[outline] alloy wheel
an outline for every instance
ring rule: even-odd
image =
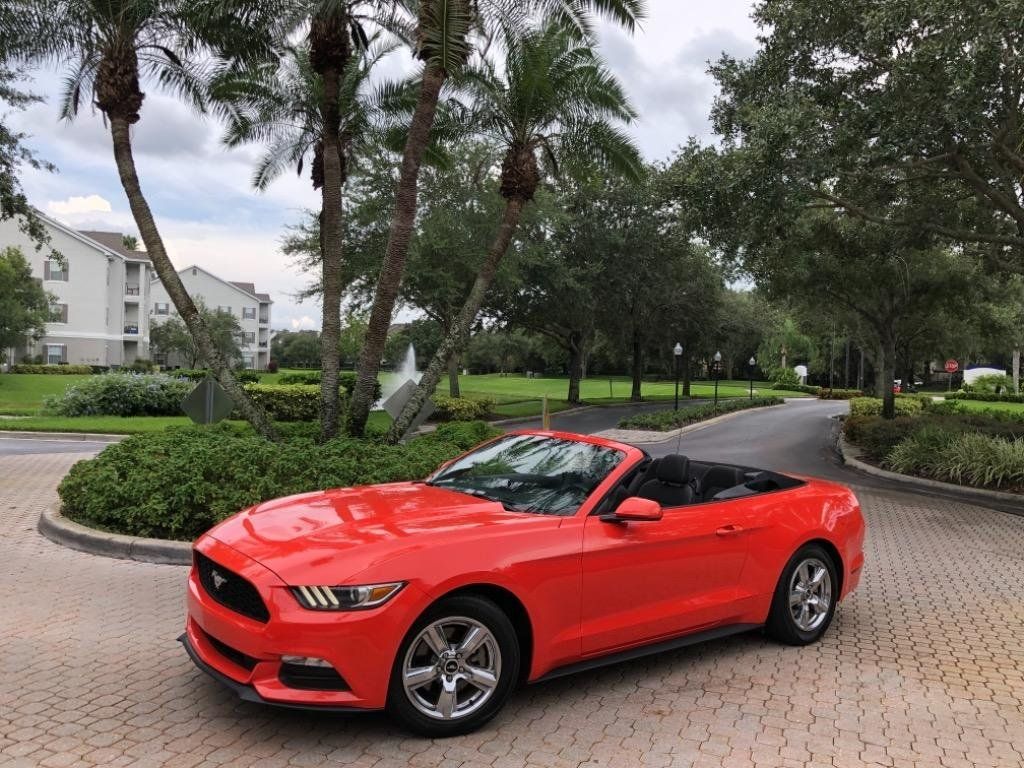
[[[790,580],[789,597],[789,607],[792,618],[797,628],[804,632],[812,632],[820,627],[828,617],[832,602],[832,581],[828,567],[820,559],[811,557],[804,560],[796,567]]]

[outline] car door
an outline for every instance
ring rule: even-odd
[[[581,629],[583,656],[609,651],[727,623],[735,614],[738,583],[748,552],[751,529],[756,525],[743,499],[664,508],[662,520],[623,523],[603,521],[599,516],[588,516],[584,526]]]

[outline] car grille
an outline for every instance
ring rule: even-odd
[[[197,551],[194,554],[194,561],[200,581],[206,593],[217,602],[233,611],[262,623],[269,621],[269,612],[255,587],[246,579],[218,564]]]
[[[258,662],[256,658],[250,656],[222,642],[206,633],[204,633],[207,639],[213,647],[219,654],[238,666],[248,671],[252,671]]]

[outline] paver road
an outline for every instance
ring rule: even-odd
[[[803,649],[780,647],[753,633],[523,689],[499,718],[477,734],[443,741],[410,738],[379,714],[350,718],[272,710],[241,702],[193,667],[175,641],[183,622],[185,569],[98,558],[62,548],[39,537],[34,528],[40,511],[55,498],[55,485],[80,453],[0,455],[0,766],[330,766],[456,768],[695,766],[946,766],[1021,766],[1024,758],[1024,518],[948,501],[867,488],[860,492],[869,527],[866,570],[859,593],[841,606],[835,624],[820,644]]]

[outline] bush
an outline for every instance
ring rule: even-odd
[[[38,374],[61,375],[89,375],[93,373],[92,367],[88,365],[70,365],[28,364],[22,363],[11,366],[10,372],[16,374]]]
[[[818,393],[819,399],[832,400],[849,400],[855,398],[863,397],[864,393],[860,390],[854,389],[830,388],[822,387]]]
[[[443,463],[483,440],[500,434],[483,424],[454,424],[442,426],[434,433],[395,447],[370,440],[340,439],[318,445],[310,438],[298,436],[276,445],[251,435],[243,435],[229,425],[172,428],[162,433],[134,436],[108,447],[95,458],[77,463],[59,485],[64,515],[80,523],[124,534],[184,540],[191,540],[224,518],[262,501],[320,489],[423,478]]]
[[[470,421],[485,418],[491,414],[496,405],[496,401],[492,398],[483,397],[479,398],[453,398],[449,396],[435,394],[432,399],[435,405],[435,410],[432,417],[439,421]]]
[[[884,401],[880,398],[866,397],[857,397],[850,400],[850,416],[864,416],[881,415]],[[896,416],[914,416],[919,414],[925,409],[920,399],[912,397],[895,397],[895,406]]]
[[[773,382],[770,388],[774,390],[781,390],[801,392],[806,394],[819,395],[822,389],[821,387],[810,385],[800,384],[797,377],[797,383],[790,383],[778,381]]]
[[[141,373],[150,373],[154,371],[154,365],[151,360],[144,358],[136,358],[133,362],[126,366],[122,366],[121,371]]]
[[[254,403],[263,407],[271,418],[282,421],[312,421],[319,418],[320,400],[320,390],[318,386],[302,385],[276,385],[246,384],[244,388]],[[236,412],[233,418],[241,418],[241,415]]]
[[[996,394],[1017,394],[1014,387],[1012,377],[1005,374],[989,374],[977,377],[970,385],[965,384],[965,390],[975,393]]]
[[[843,429],[846,440],[860,448],[869,459],[880,462],[885,460],[894,447],[915,431],[919,426],[916,420],[905,416],[890,420],[883,419],[879,416],[860,415],[847,417],[843,423]]]
[[[773,389],[784,389],[789,390],[801,386],[800,378],[792,368],[784,367],[786,368],[777,368],[771,371],[770,376]]]
[[[62,395],[46,397],[43,408],[49,413],[64,416],[110,415],[115,416],[161,416],[181,414],[181,402],[193,388],[191,382],[185,381],[162,374],[109,373],[95,376],[67,388]]]
[[[282,374],[277,381],[282,385],[311,385],[320,386],[322,381],[322,371],[315,370]],[[356,385],[356,373],[349,371],[340,371],[339,376],[339,386],[350,396]],[[379,381],[375,384],[374,395],[375,401],[380,399],[382,395],[382,389]]]
[[[211,372],[205,369],[178,369],[169,373],[179,378],[183,378],[195,382],[202,381]],[[252,383],[259,383],[260,379],[259,372],[252,370],[241,369],[233,371],[236,381],[243,384]]]
[[[1024,439],[1011,440],[977,433],[959,433],[943,427],[929,427],[917,431],[894,448],[885,462],[886,466],[897,472],[919,475],[937,480],[971,486],[1020,489],[1024,484]]]
[[[271,359],[268,363],[267,368],[267,372],[272,374],[276,374],[279,368],[277,360]]]
[[[960,390],[956,392],[946,395],[947,399],[958,400],[969,400],[989,402],[1009,402],[1020,403],[1024,402],[1024,395],[1007,393],[999,394],[984,392],[969,392]]]
[[[784,400],[779,397],[762,397],[753,399],[739,398],[720,401],[716,412],[714,404],[705,404],[683,408],[677,411],[671,410],[637,414],[619,421],[619,428],[660,431],[668,431],[676,428],[708,419],[721,414],[752,408],[784,404]]]

